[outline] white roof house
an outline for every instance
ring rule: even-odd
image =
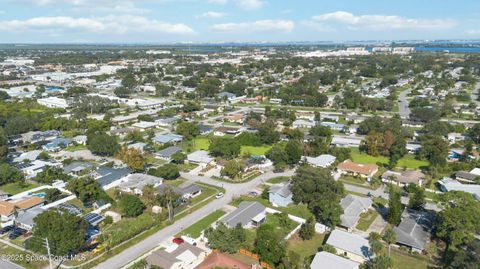
[[[214,159],[215,158],[210,157],[208,152],[203,150],[199,150],[187,155],[187,158],[188,162],[203,164],[205,164],[206,165],[211,163]]]
[[[145,130],[155,128],[157,124],[154,122],[141,121],[133,124],[132,123],[132,127],[137,128],[135,129]]]
[[[317,167],[325,168],[330,166],[335,162],[336,158],[336,157],[329,154],[323,154],[316,157],[311,157],[305,156],[304,159],[308,164],[312,166]]]
[[[480,168],[475,168],[471,170],[470,173],[473,174],[480,176]]]
[[[143,191],[143,188],[147,185],[152,185],[153,187],[157,187],[162,184],[163,180],[160,178],[153,176],[144,174],[136,173],[135,174],[131,174],[124,178],[120,184],[119,185],[120,189],[125,192],[128,192],[137,194],[142,195]]]
[[[44,106],[51,108],[61,108],[65,109],[69,107],[70,105],[67,101],[66,99],[55,97],[49,97],[45,98],[37,99],[37,103]]]
[[[311,269],[322,269],[326,268],[339,269],[358,269],[360,264],[360,263],[344,258],[328,252],[323,251],[317,253],[311,263],[310,266]]]
[[[326,243],[336,249],[339,255],[344,255],[354,261],[362,263],[367,260],[373,255],[370,251],[369,241],[359,235],[335,229],[330,235]]]
[[[36,160],[41,152],[43,151],[39,150],[32,150],[34,151],[30,151],[22,153],[21,155],[15,158],[14,158],[13,162],[17,163],[22,162],[25,160],[32,161]]]

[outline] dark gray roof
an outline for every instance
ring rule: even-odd
[[[177,194],[182,195],[195,193],[201,191],[202,189],[201,187],[195,184],[191,184],[185,187],[181,187],[177,188],[174,190]]]
[[[165,190],[170,189],[172,190],[177,194],[181,196],[185,195],[186,194],[192,194],[202,190],[203,189],[199,186],[195,184],[191,184],[185,187],[173,187],[169,185],[163,184],[156,187],[157,194],[158,192],[161,196],[162,195],[167,191]]]
[[[72,163],[64,167],[63,170],[66,174],[68,174],[72,172],[81,172],[79,171],[89,170],[93,168],[93,165],[89,163],[85,162],[72,162]]]
[[[113,168],[105,166],[100,166],[95,172],[97,175],[96,179],[98,182],[102,187],[112,183],[126,176],[131,173],[131,170],[127,168]]]
[[[455,178],[465,179],[468,180],[474,181],[477,177],[479,177],[478,175],[463,171],[457,171],[455,174]]]
[[[213,130],[213,128],[209,126],[201,124],[199,125],[198,126],[198,127],[201,133],[208,132],[214,131]]]
[[[432,217],[429,213],[425,212],[416,211],[409,209],[405,209],[402,215],[402,220],[399,226],[393,228],[397,236],[397,243],[415,248],[421,250],[425,249],[425,246],[429,238],[430,234],[430,228],[432,225]]]
[[[221,220],[223,223],[229,227],[235,227],[239,222],[243,226],[247,225],[252,219],[261,213],[265,211],[266,207],[261,204],[257,202],[244,201],[239,204],[238,208],[226,216]]]
[[[83,217],[83,218],[88,224],[92,226],[96,226],[102,222],[102,221],[106,218],[98,214],[94,213],[88,213],[88,214]]]
[[[169,158],[174,154],[178,152],[182,151],[182,148],[178,146],[170,146],[155,153],[157,156],[165,158]]]

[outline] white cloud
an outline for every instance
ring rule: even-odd
[[[480,30],[472,29],[466,31],[467,35],[472,36],[480,36]]]
[[[199,18],[211,18],[211,19],[224,17],[228,14],[220,12],[209,11],[201,14],[196,17]]]
[[[103,12],[107,11],[111,13],[130,13],[128,14],[137,13],[146,13],[150,11],[142,8],[137,7],[136,4],[137,1],[133,0],[19,0],[22,1],[27,1],[40,6],[59,5],[69,5],[73,10],[82,11],[89,10],[87,11]]]
[[[328,13],[312,17],[311,23],[318,26],[336,24],[345,25],[349,29],[356,30],[361,29],[377,31],[392,30],[401,30],[405,29],[414,30],[435,30],[450,29],[456,26],[456,21],[449,19],[423,19],[407,18],[399,16],[381,15],[362,15],[358,16],[348,12],[342,11],[336,11],[338,12]]]
[[[236,23],[232,23],[216,24],[212,26],[212,30],[225,33],[241,33],[246,34],[254,32],[273,32],[288,33],[292,31],[294,27],[294,22],[289,20],[258,20],[260,21],[248,22]]]
[[[256,10],[261,8],[265,5],[265,1],[261,0],[237,0],[237,5],[241,8],[247,10]]]
[[[52,17],[37,17],[24,20],[18,20],[0,21],[0,31],[19,32],[33,32],[60,33],[70,32],[73,30],[99,34],[102,33],[115,34],[138,33],[162,33],[176,35],[190,35],[195,33],[193,29],[184,24],[174,24],[160,21],[140,16],[124,15],[119,16],[109,15],[111,16],[84,18],[76,18],[64,16]]]
[[[228,0],[208,0],[208,3],[215,4],[224,5],[228,3]]]

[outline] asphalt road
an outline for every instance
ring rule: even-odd
[[[24,269],[24,267],[14,264],[0,258],[0,268],[3,269]]]
[[[271,178],[281,176],[288,176],[293,175],[294,171],[289,171],[282,173],[278,173],[268,172],[246,183],[236,184],[223,183],[209,178],[192,175],[187,173],[183,173],[182,176],[191,181],[199,181],[213,185],[222,186],[226,190],[224,197],[213,201],[203,207],[180,219],[173,224],[164,228],[156,233],[148,237],[142,241],[126,249],[122,252],[111,258],[101,263],[94,268],[99,269],[103,269],[107,268],[111,269],[116,268],[120,268],[124,266],[153,249],[166,240],[168,240],[192,224],[214,211],[222,208],[229,203],[234,198],[252,191],[255,187]]]
[[[406,90],[401,92],[398,97],[398,104],[400,117],[403,119],[408,119],[410,114],[410,110],[408,106],[409,104],[407,99],[406,98],[408,94],[412,91],[412,89],[408,89]]]

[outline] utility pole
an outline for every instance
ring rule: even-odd
[[[45,247],[47,248],[47,252],[49,260],[50,269],[54,269],[53,268],[51,257],[50,249],[48,239],[49,238],[45,237]]]

